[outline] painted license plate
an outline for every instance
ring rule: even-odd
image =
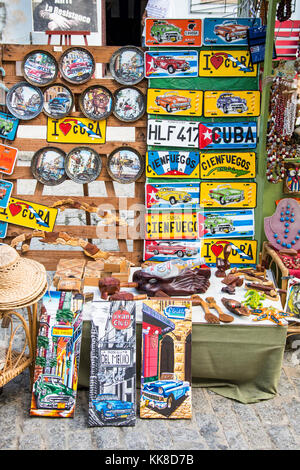
[[[55,224],[58,210],[55,208],[51,208],[43,205],[25,201],[11,196],[7,208],[0,210],[0,221],[1,221],[34,229],[48,232],[52,232]]]
[[[165,151],[148,151],[146,154],[146,177],[157,178],[165,177],[172,178],[199,178],[199,153],[193,151],[167,150]]]
[[[12,115],[5,113],[0,112],[0,137],[13,141],[15,139],[19,123],[19,119],[18,119]]]
[[[0,209],[2,209],[6,208],[9,202],[10,196],[13,188],[13,184],[12,183],[5,180],[0,180]]]
[[[211,123],[199,124],[199,149],[220,149],[224,148],[233,149],[243,149],[255,148],[257,143],[257,126],[256,122],[236,122],[230,123]]]
[[[162,262],[174,259],[193,259],[200,255],[200,240],[171,240],[173,241],[165,240],[145,240],[144,245],[144,260],[147,261],[149,260],[157,262]]]
[[[200,205],[207,208],[215,207],[218,208],[232,208],[256,208],[256,183],[228,182],[229,183],[211,182],[200,182]]]
[[[204,117],[232,117],[239,116],[243,117],[250,116],[260,116],[260,91],[206,91],[204,94]]]
[[[179,183],[167,182],[165,183],[146,183],[146,207],[150,209],[192,209],[199,205],[199,201],[200,183]]]
[[[155,146],[181,147],[194,148],[198,148],[199,122],[189,121],[161,120],[155,119],[148,119],[147,136],[147,144]]]
[[[145,31],[146,35],[145,42],[146,47],[157,46],[182,46],[180,47],[189,46],[201,46],[202,39],[201,34],[201,19],[190,20],[186,19],[158,19],[146,18],[145,25]]]
[[[147,94],[147,110],[148,114],[176,115],[195,116],[202,116],[202,110],[203,92],[195,90],[179,90],[159,89],[149,88]]]
[[[219,238],[223,236],[227,238],[246,237],[254,237],[254,209],[240,210],[209,211],[207,209],[198,213],[198,238]]]
[[[0,222],[0,238],[5,238],[7,233],[8,224],[4,222]]]
[[[145,239],[151,240],[152,239],[157,240],[174,239],[172,240],[181,239],[197,239],[197,212],[187,212],[183,211],[181,212],[149,212],[146,214],[145,235]]]
[[[17,157],[18,151],[18,149],[8,146],[1,144],[0,145],[0,172],[5,174],[10,175],[13,173]]]
[[[255,77],[257,74],[257,65],[253,65],[253,69],[250,65],[250,53],[245,50],[213,50],[211,51],[201,51],[199,58],[199,76],[214,77]]]
[[[256,169],[255,152],[232,152],[228,151],[223,153],[201,153],[200,160],[200,179],[245,179],[254,178],[256,175]]]
[[[257,240],[248,240],[236,239],[232,241],[228,240],[203,239],[201,242],[201,256],[205,258],[206,264],[214,266],[216,263],[216,258],[223,258],[223,253],[225,245],[230,244],[232,248],[230,255],[228,260],[230,264],[235,265],[239,265],[256,264],[257,248]]]
[[[202,23],[203,29],[203,45],[212,46],[247,46],[247,30],[251,27],[257,27],[261,25],[261,19],[259,18],[205,18]]]
[[[93,144],[100,144],[105,143],[106,135],[106,120],[97,121],[93,121],[89,119],[80,117],[81,118],[75,118],[68,117],[60,119],[54,119],[48,118],[47,125],[47,142],[66,143]]]
[[[159,78],[198,77],[198,52],[191,50],[181,50],[179,51],[151,51],[145,52],[145,78]]]

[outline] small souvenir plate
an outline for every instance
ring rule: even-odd
[[[141,49],[133,46],[129,46],[127,47],[123,47],[117,50],[112,56],[110,62],[110,71],[113,78],[118,82],[124,85],[134,85],[140,82],[144,77],[144,55]]]
[[[89,183],[97,179],[101,171],[102,167],[102,162],[100,157],[97,152],[92,149],[88,147],[76,147],[68,154],[65,160],[65,170],[68,177],[75,182],[82,184]]]
[[[114,108],[113,113],[119,120],[127,122],[131,122],[135,121],[139,119],[144,115],[145,111],[145,97],[141,91],[134,87],[124,87],[115,91],[114,96]]]
[[[6,104],[9,111],[12,115],[19,119],[24,120],[30,120],[38,116],[41,112],[43,108],[43,95],[40,89],[26,82],[21,82],[11,87],[6,96]]]
[[[93,57],[90,52],[83,48],[77,47],[66,49],[62,55],[59,62],[59,69],[61,73],[63,78],[69,82],[75,84],[81,84],[87,82],[92,76],[94,72],[95,68],[95,63]]]
[[[113,109],[113,96],[111,92],[106,88],[102,86],[95,85],[88,88],[80,95],[80,99],[79,101],[81,110],[86,117],[95,121],[102,120],[106,118],[112,113]]]
[[[36,152],[33,157],[31,163],[31,170],[36,180],[44,184],[45,185],[54,186],[59,184],[66,180],[67,176],[65,170],[64,164],[66,155],[65,152],[58,148],[52,147],[44,147]]]
[[[68,115],[72,110],[74,102],[74,98],[72,93],[70,89],[66,86],[61,84],[54,84],[47,87],[44,91],[44,103],[43,112],[48,116],[54,119],[59,119],[64,117]]]
[[[130,183],[134,182],[139,179],[143,172],[144,168],[144,163],[141,156],[135,149],[128,147],[120,147],[111,153],[108,158],[107,163],[107,170],[112,179],[118,182],[123,184]]]
[[[58,65],[54,57],[49,53],[45,51],[39,50],[34,51],[26,55],[22,63],[22,71],[25,79],[30,83],[34,85],[41,86],[45,86],[51,83],[56,79],[58,72]]]

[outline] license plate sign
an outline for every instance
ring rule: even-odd
[[[163,177],[172,178],[199,178],[199,152],[191,151],[167,150],[165,151],[148,151],[146,154],[146,176],[152,178],[159,178]]]
[[[147,113],[150,114],[173,115],[196,116],[202,116],[202,110],[203,92],[195,90],[179,90],[159,89],[149,88],[147,94]]]
[[[245,179],[254,178],[256,175],[256,169],[255,152],[233,152],[228,151],[223,153],[201,153],[200,158],[200,179]]]
[[[261,18],[205,18],[202,23],[203,29],[203,45],[212,46],[247,46],[247,30],[251,27],[257,27],[261,25]]]
[[[228,182],[229,183],[211,182],[200,182],[200,205],[207,208],[215,207],[218,208],[226,208],[230,207],[235,208],[237,207],[242,208],[256,208],[256,183]]]
[[[181,50],[179,51],[151,51],[145,52],[145,78],[179,78],[198,77],[198,52],[191,50]]]
[[[199,57],[199,76],[214,77],[255,77],[257,74],[257,65],[253,65],[253,69],[250,65],[250,53],[245,50],[213,50],[211,51],[201,51]]]
[[[197,212],[187,212],[183,211],[181,212],[148,212],[146,215],[146,222],[145,239],[162,240],[193,239],[197,238]]]
[[[202,39],[201,36],[201,19],[190,20],[186,19],[158,19],[146,18],[145,25],[145,31],[146,35],[145,42],[146,47],[157,46],[175,46],[180,47],[201,46]]]
[[[228,260],[231,265],[239,265],[256,264],[257,248],[257,240],[248,240],[236,239],[232,241],[223,239],[221,240],[209,239],[205,239],[201,241],[201,256],[205,258],[206,264],[214,266],[216,263],[216,258],[224,258],[224,249],[225,245],[230,244],[232,249],[231,250]]]
[[[198,213],[198,238],[219,238],[223,236],[229,238],[254,237],[254,209],[238,210],[234,210],[210,211],[207,209]]]
[[[214,117],[259,116],[260,112],[260,91],[206,91],[204,94],[204,117]]]
[[[199,124],[199,149],[220,149],[225,148],[232,149],[255,148],[257,143],[257,126],[256,122],[234,122],[232,123],[219,122],[215,123],[211,123]]]
[[[191,183],[172,183],[165,182],[167,183],[146,183],[146,207],[153,209],[187,209],[195,208],[199,203],[200,184],[195,182]]]
[[[182,121],[168,120],[148,119],[147,138],[147,144],[155,146],[181,147],[192,148],[198,148],[199,123],[194,121]]]

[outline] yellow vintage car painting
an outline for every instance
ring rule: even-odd
[[[217,117],[254,116],[256,117],[260,115],[260,91],[206,91],[204,94],[204,117]]]
[[[196,116],[202,116],[202,110],[203,92],[195,90],[179,90],[159,89],[149,88],[147,94],[147,113],[150,114],[173,115]]]

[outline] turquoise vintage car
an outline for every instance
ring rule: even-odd
[[[96,399],[91,401],[96,411],[99,415],[102,421],[102,422],[123,419],[131,418],[134,414],[134,403],[120,400],[117,395],[111,394],[101,394],[96,397]]]
[[[234,189],[229,186],[231,185],[221,185],[214,189],[210,190],[209,193],[210,198],[213,199],[217,201],[222,205],[224,205],[235,202],[239,202],[245,199],[244,191],[239,189]]]

